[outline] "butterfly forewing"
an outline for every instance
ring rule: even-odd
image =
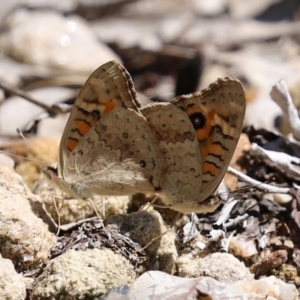
[[[71,153],[77,147],[78,143],[102,117],[112,111],[117,107],[123,107],[127,109],[132,109],[139,113],[139,108],[140,105],[136,98],[136,95],[131,78],[127,70],[118,63],[114,61],[110,61],[97,69],[88,79],[81,90],[75,102],[64,131],[61,141],[59,153],[58,173],[63,178],[68,169],[75,167],[75,162]]]
[[[68,190],[75,195],[79,195],[83,198],[91,197],[96,194],[103,195],[118,195],[131,194],[141,191],[152,192],[159,187],[162,175],[163,161],[162,155],[158,145],[157,137],[138,108],[139,104],[137,100],[130,75],[121,65],[113,61],[98,68],[89,78],[78,95],[68,121],[61,141],[58,174],[69,187]]]
[[[202,180],[201,195],[199,195],[199,200],[204,200],[212,194],[219,184],[223,177],[236,147],[242,128],[246,103],[244,90],[241,84],[238,80],[229,78],[219,79],[204,90],[190,95],[178,97],[173,100],[174,105],[186,112],[193,125],[198,142],[202,160]]]

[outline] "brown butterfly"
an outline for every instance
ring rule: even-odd
[[[138,102],[131,78],[126,69],[115,61],[110,61],[97,69],[88,79],[77,97],[61,139],[57,169],[50,166],[44,170],[47,177],[72,197],[79,199],[91,198],[95,195],[131,195],[138,192],[159,194],[167,206],[182,213],[214,211],[217,204],[209,198],[222,180],[237,144],[242,128],[246,106],[245,95],[242,85],[238,80],[229,78],[219,79],[204,90],[188,95],[177,97],[168,103],[154,103],[144,107]]]

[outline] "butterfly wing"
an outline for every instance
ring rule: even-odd
[[[218,80],[203,91],[184,96],[177,97],[171,103],[156,103],[140,109],[156,133],[159,141],[159,146],[163,154],[165,165],[165,173],[163,177],[162,188],[160,192],[163,202],[173,209],[184,213],[213,211],[219,202],[208,198],[221,182],[237,144],[242,128],[246,104],[244,91],[239,81],[234,79],[225,78]]]
[[[187,114],[195,131],[198,142],[198,147],[202,160],[202,176],[201,193],[198,198],[199,203],[209,197],[215,190],[223,178],[236,147],[242,129],[246,104],[245,93],[241,84],[237,79],[225,78],[212,83],[208,88],[193,94],[175,98],[172,103]]]
[[[115,61],[110,61],[97,69],[88,79],[79,93],[73,107],[62,136],[59,150],[58,169],[58,173],[60,177],[64,177],[68,166],[73,159],[71,154],[76,147],[78,143],[101,118],[117,107],[129,108],[138,112],[139,103],[136,98],[136,94],[129,74],[125,68]]]
[[[121,107],[117,107],[108,114],[102,117],[78,143],[76,147],[72,152],[72,156],[65,179],[76,193],[84,198],[91,197],[96,194],[101,195],[128,195],[140,192],[150,192],[154,193],[156,189],[159,189],[163,170],[163,157],[158,144],[157,137],[143,116],[136,112]]]
[[[93,193],[104,194],[130,194],[132,190],[136,191],[159,188],[163,160],[158,146],[155,134],[139,111],[139,105],[130,75],[118,62],[111,61],[98,68],[89,78],[78,95],[64,131],[60,145],[58,165],[58,176],[62,179],[60,186],[64,185],[64,189],[75,195],[86,197]],[[130,183],[133,187],[130,191]]]
[[[160,194],[163,198],[164,203],[175,209],[181,205],[183,199],[197,199],[201,191],[202,175],[202,161],[199,150],[198,141],[196,137],[194,129],[187,114],[172,103],[155,103],[142,108],[141,109],[142,114],[146,117],[147,121],[156,132],[159,142],[159,146],[163,154],[165,166],[165,173],[163,177],[162,188]]]

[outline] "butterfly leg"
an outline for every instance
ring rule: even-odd
[[[98,212],[96,208],[92,199],[90,198],[85,199],[88,200],[93,208],[97,216],[98,217],[103,228],[106,232],[107,233],[108,233],[106,227],[105,227],[101,217]],[[105,211],[104,214],[105,216]]]
[[[56,212],[58,217],[58,224],[56,224],[57,228],[57,230],[56,235],[58,236],[60,232],[61,226],[61,221],[59,211],[59,209],[57,205],[56,199],[60,199],[63,200],[63,197],[61,197],[57,195],[55,196],[56,195],[52,196],[52,199],[55,209]]]
[[[155,203],[155,201],[157,201],[159,195],[156,193],[154,198],[151,202],[147,202],[147,203],[141,206],[137,212],[139,212],[143,210],[147,210],[149,207]]]

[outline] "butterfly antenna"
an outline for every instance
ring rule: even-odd
[[[41,161],[38,161],[30,159],[23,157],[23,159],[35,162],[36,163],[41,164],[45,166],[49,166],[50,164],[45,158],[41,156],[39,152],[34,148],[32,146],[28,140],[21,131],[17,128],[17,131],[21,138],[25,141],[26,145]],[[20,156],[12,154],[9,155],[20,157]]]
[[[2,153],[9,156],[23,159],[24,160],[33,162],[39,165],[42,163],[40,161],[28,158],[27,158],[23,156],[11,153],[7,152],[9,151],[0,150],[0,153]]]

